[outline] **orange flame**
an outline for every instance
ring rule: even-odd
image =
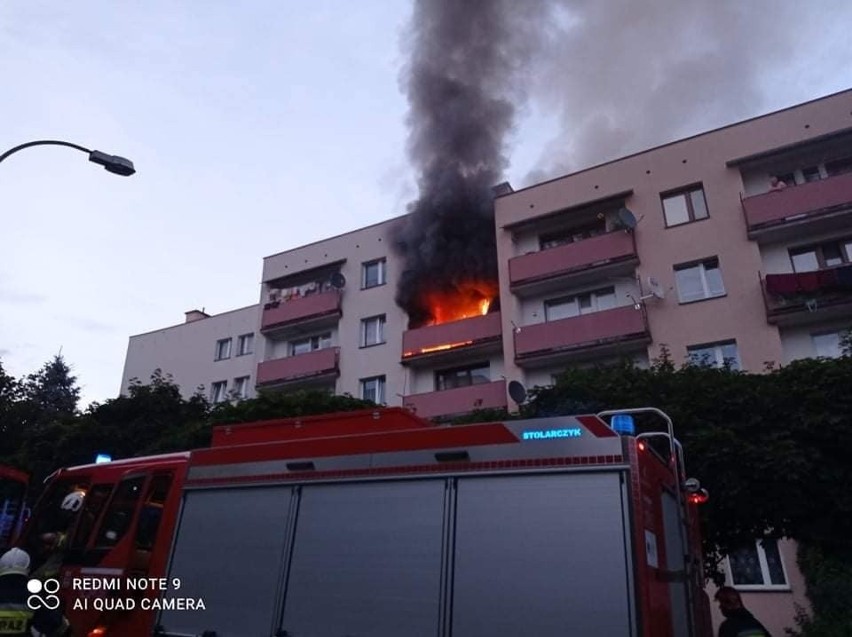
[[[425,293],[424,305],[429,308],[433,319],[425,324],[432,325],[450,322],[487,314],[491,304],[497,295],[497,287],[496,283],[485,281],[465,281],[449,290],[432,290]]]

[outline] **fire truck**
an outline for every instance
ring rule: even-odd
[[[667,416],[652,408],[628,411],[658,413],[669,425],[662,430],[636,433],[632,417],[620,412],[448,426],[429,422],[400,407],[215,427],[209,449],[62,469],[54,474],[25,532],[25,546],[46,532],[62,532],[67,539],[59,578],[65,611],[77,634],[90,636],[235,637],[266,635],[278,637],[407,636],[580,635],[638,637],[710,637],[709,605],[703,587],[696,504],[705,497],[695,479],[686,480],[682,453]],[[73,583],[103,576],[155,582],[149,590],[97,610],[83,600],[103,592],[81,590]],[[83,497],[78,511],[62,508],[70,493]]]
[[[29,478],[28,474],[4,465],[0,465],[0,554],[12,545],[26,519],[28,511],[26,507],[26,501],[25,497]]]

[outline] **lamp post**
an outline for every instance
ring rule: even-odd
[[[55,140],[38,140],[25,143],[12,148],[0,155],[0,163],[11,155],[17,152],[33,146],[46,145],[52,145],[69,147],[88,154],[89,161],[103,166],[106,171],[123,176],[128,176],[132,175],[136,172],[133,164],[130,160],[120,156],[107,154],[97,150],[90,150],[82,146],[68,142]]]

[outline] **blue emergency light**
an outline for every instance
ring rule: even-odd
[[[615,414],[611,420],[611,428],[617,433],[623,435],[635,435],[635,423],[632,415],[626,414]]]
[[[98,453],[96,456],[95,461],[96,464],[107,463],[112,461],[111,455],[102,453]]]

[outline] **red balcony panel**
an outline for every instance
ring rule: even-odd
[[[532,282],[613,263],[637,258],[633,234],[619,230],[576,242],[512,258],[509,262],[510,284],[514,286]]]
[[[852,264],[809,272],[781,274],[768,274],[763,281],[763,289],[767,318],[770,323],[786,326],[799,325],[830,320],[847,318],[852,310]]]
[[[257,371],[257,385],[263,385],[292,382],[327,375],[338,373],[339,347],[333,347],[318,350],[304,354],[269,360],[259,363]]]
[[[845,207],[852,209],[852,172],[821,180],[745,198],[742,202],[749,230],[757,229],[811,217],[818,217],[841,210]]]
[[[643,312],[636,309],[631,305],[574,317],[524,326],[514,335],[516,358],[521,359],[538,355],[544,355],[559,351],[590,347],[611,342],[647,336],[648,330]]]
[[[266,330],[310,319],[341,314],[341,300],[340,291],[333,290],[278,302],[277,306],[273,304],[267,304],[263,310],[261,330]]]
[[[506,384],[504,379],[492,382],[445,390],[405,396],[403,400],[404,406],[415,409],[417,416],[428,418],[470,412],[478,409],[501,408],[507,407]]]
[[[500,312],[495,312],[488,314],[442,324],[407,330],[403,334],[403,359],[452,349],[453,350],[492,341],[499,341],[502,333]]]

